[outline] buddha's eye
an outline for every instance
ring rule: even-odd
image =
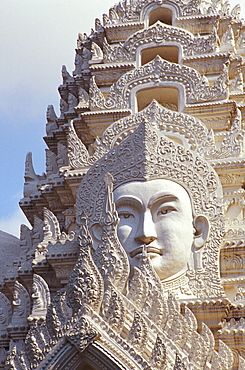
[[[118,214],[120,219],[125,219],[134,218],[134,215],[130,213],[126,212],[119,212],[119,214]]]
[[[172,212],[176,209],[173,207],[165,207],[161,209],[157,212],[157,216],[158,214],[159,216],[167,214]]]

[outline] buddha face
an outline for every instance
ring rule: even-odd
[[[151,181],[141,182],[136,181],[121,185],[114,192],[114,199],[119,217],[120,221],[117,230],[119,240],[127,253],[131,266],[137,266],[139,262],[142,252],[144,246],[155,270],[161,280],[179,276],[186,271],[192,248],[195,238],[200,239],[200,235],[203,235],[203,229],[208,225],[203,219],[193,218],[191,202],[188,194],[184,188],[173,181],[161,179]],[[197,243],[198,248],[204,244],[202,237],[202,242]],[[194,227],[197,222],[198,230]]]

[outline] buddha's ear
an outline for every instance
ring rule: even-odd
[[[102,234],[103,230],[101,225],[98,223],[94,223],[96,224],[93,224],[90,230],[91,235],[93,240],[93,248],[96,249],[101,241]]]
[[[194,237],[194,247],[198,249],[200,249],[205,243],[209,235],[210,225],[208,218],[204,215],[200,215],[194,218],[194,230],[195,228]]]

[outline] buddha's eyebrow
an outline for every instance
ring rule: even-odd
[[[139,206],[143,207],[143,202],[138,198],[132,195],[121,195],[116,201],[115,199],[115,203],[117,207],[121,205],[127,205],[136,204],[134,205]]]
[[[158,193],[154,195],[150,198],[148,205],[148,207],[150,207],[155,203],[160,202],[158,201],[167,202],[171,201],[178,202],[179,202],[179,198],[176,195],[167,193]]]

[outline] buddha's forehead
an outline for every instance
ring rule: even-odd
[[[129,200],[134,198],[140,200],[142,203],[147,204],[152,203],[160,197],[174,200],[189,207],[191,206],[191,201],[189,195],[183,186],[173,181],[166,179],[153,179],[155,180],[141,181],[132,181],[121,185],[114,190],[114,198],[116,203],[121,199]]]

